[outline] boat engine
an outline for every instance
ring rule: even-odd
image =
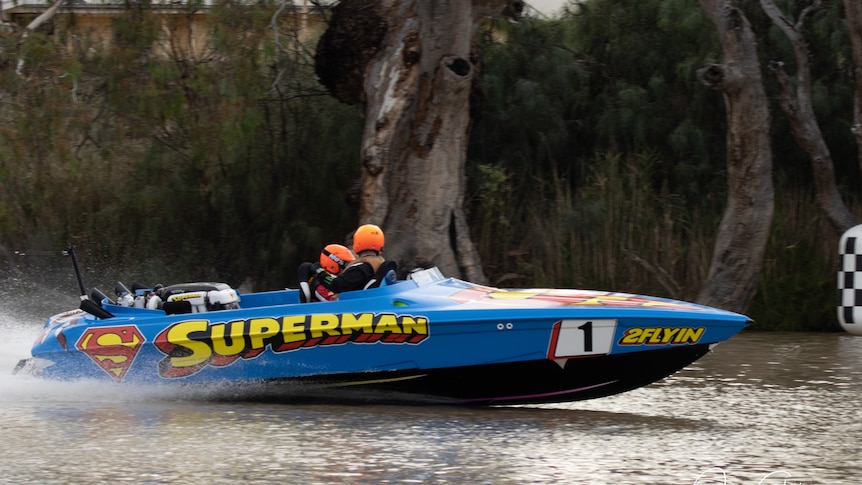
[[[223,283],[190,283],[169,286],[162,289],[159,293],[159,298],[164,302],[162,306],[166,313],[198,313],[239,308],[240,296],[234,289]]]

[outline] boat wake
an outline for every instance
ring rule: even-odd
[[[23,319],[2,308],[0,312],[0,384],[0,403],[31,403],[35,402],[50,403],[128,403],[182,401],[219,401],[254,400],[266,401],[269,396],[265,393],[258,396],[241,386],[231,383],[184,387],[176,386],[142,385],[138,386],[124,385],[119,393],[117,383],[101,380],[82,380],[68,381],[46,380],[24,373],[14,375],[13,371],[20,361],[30,356],[30,348],[41,331],[43,322],[32,319]],[[283,385],[281,393],[288,392]]]

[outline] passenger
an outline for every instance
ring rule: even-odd
[[[353,253],[345,246],[338,244],[329,244],[321,251],[319,263],[302,263],[299,268],[299,274],[302,302],[319,300],[320,301],[329,301],[337,299],[337,294],[328,289],[323,283],[337,277],[349,263],[355,260]]]
[[[374,278],[377,271],[385,261],[381,254],[385,240],[383,231],[377,226],[372,224],[365,224],[356,230],[353,237],[353,251],[358,257],[348,265],[337,278],[321,281],[322,285],[336,294],[344,292],[364,289],[369,282]]]

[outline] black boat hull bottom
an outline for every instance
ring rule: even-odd
[[[545,359],[521,362],[425,370],[372,372],[236,383],[222,385],[214,384],[186,387],[191,396],[209,400],[284,402],[320,402],[325,403],[489,405],[552,403],[592,399],[620,393],[642,387],[667,377],[702,357],[710,351],[711,344],[696,345],[630,353],[555,361]]]

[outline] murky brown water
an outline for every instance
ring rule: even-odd
[[[324,406],[187,402],[170,395],[118,390],[114,385],[76,385],[47,383],[9,374],[17,359],[25,356],[42,322],[0,306],[0,483],[80,484],[111,483],[189,484],[266,483],[328,484],[430,483],[481,484],[816,484],[854,484],[862,482],[862,338],[842,334],[799,334],[745,333],[720,346],[712,354],[665,381],[626,394],[597,400],[546,406],[469,409],[448,407]]]

